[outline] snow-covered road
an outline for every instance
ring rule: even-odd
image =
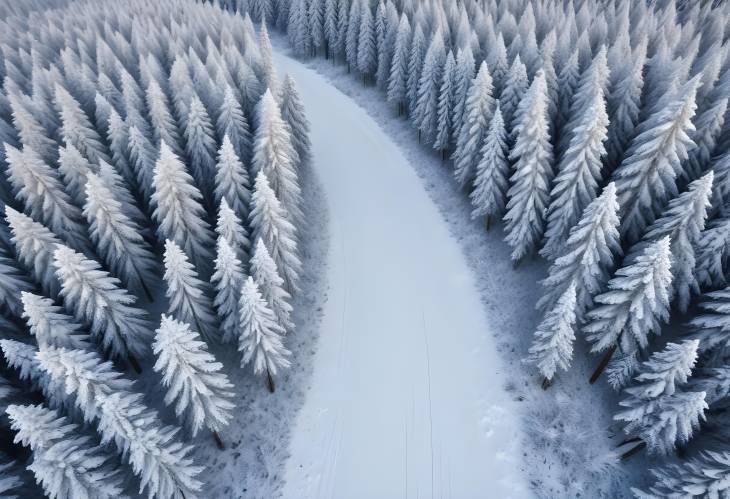
[[[508,381],[503,373],[485,313],[464,256],[404,155],[363,110],[312,70],[282,54],[275,55],[280,74],[290,73],[295,78],[312,125],[314,166],[326,193],[330,216],[329,286],[311,384],[293,432],[283,494],[287,498],[514,498],[531,496],[523,473],[516,403],[504,389]]]

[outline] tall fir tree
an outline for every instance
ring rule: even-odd
[[[238,337],[239,321],[238,305],[240,298],[240,292],[245,276],[242,268],[242,264],[228,241],[225,237],[219,236],[217,243],[217,250],[215,264],[215,270],[211,278],[211,282],[215,288],[215,295],[214,302],[220,324],[222,342],[229,343]]]

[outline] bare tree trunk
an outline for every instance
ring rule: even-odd
[[[641,442],[620,456],[622,461],[628,459],[639,452],[644,448],[646,447],[646,443],[642,441]]]
[[[275,391],[275,384],[272,376],[268,369],[266,374],[267,378],[266,383],[267,381],[267,387],[270,393],[274,393]]]
[[[486,231],[488,231],[490,230],[491,222],[491,217],[489,214],[486,218]]]
[[[541,388],[544,390],[546,390],[551,386],[553,382],[552,379],[549,379],[545,377],[543,377],[541,384]]]
[[[128,360],[131,366],[135,372],[137,374],[141,374],[142,370],[140,365],[138,361],[134,355],[130,353],[129,355],[128,353]]]
[[[615,344],[606,352],[596,368],[594,372],[591,376],[589,380],[589,384],[594,384],[603,372],[608,365],[617,348],[618,344]]]
[[[225,446],[217,431],[212,431],[212,435],[215,442],[217,446],[220,450],[224,450]]]

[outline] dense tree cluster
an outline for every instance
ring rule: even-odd
[[[250,17],[207,3],[179,0],[145,1],[33,0],[0,3],[0,258],[0,345],[5,361],[0,368],[0,425],[15,436],[5,439],[30,450],[0,461],[0,496],[113,499],[141,495],[164,499],[205,497],[203,468],[193,461],[189,439],[205,428],[223,448],[226,427],[235,412],[234,387],[209,347],[220,342],[233,343],[241,351],[240,366],[261,375],[273,392],[276,374],[289,366],[286,332],[293,330],[291,297],[300,289],[299,224],[303,221],[299,172],[310,156],[309,126],[294,80],[288,76],[278,83],[266,26],[257,32]],[[157,383],[170,410],[137,389],[130,367]],[[274,19],[270,2],[250,3],[255,19]],[[36,484],[19,470],[24,466],[34,475]],[[175,420],[188,431],[162,422]]]

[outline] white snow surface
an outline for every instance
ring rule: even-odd
[[[496,324],[487,318],[473,274],[458,243],[401,149],[364,110],[314,71],[278,51],[275,57],[279,72],[294,76],[312,126],[313,166],[325,192],[330,221],[330,248],[327,260],[328,298],[324,308],[310,386],[292,432],[291,454],[285,466],[283,496],[289,498],[335,498],[484,497],[517,498],[532,496],[523,467],[520,422],[515,397],[505,389],[508,381],[503,360],[499,357],[494,336]]]

